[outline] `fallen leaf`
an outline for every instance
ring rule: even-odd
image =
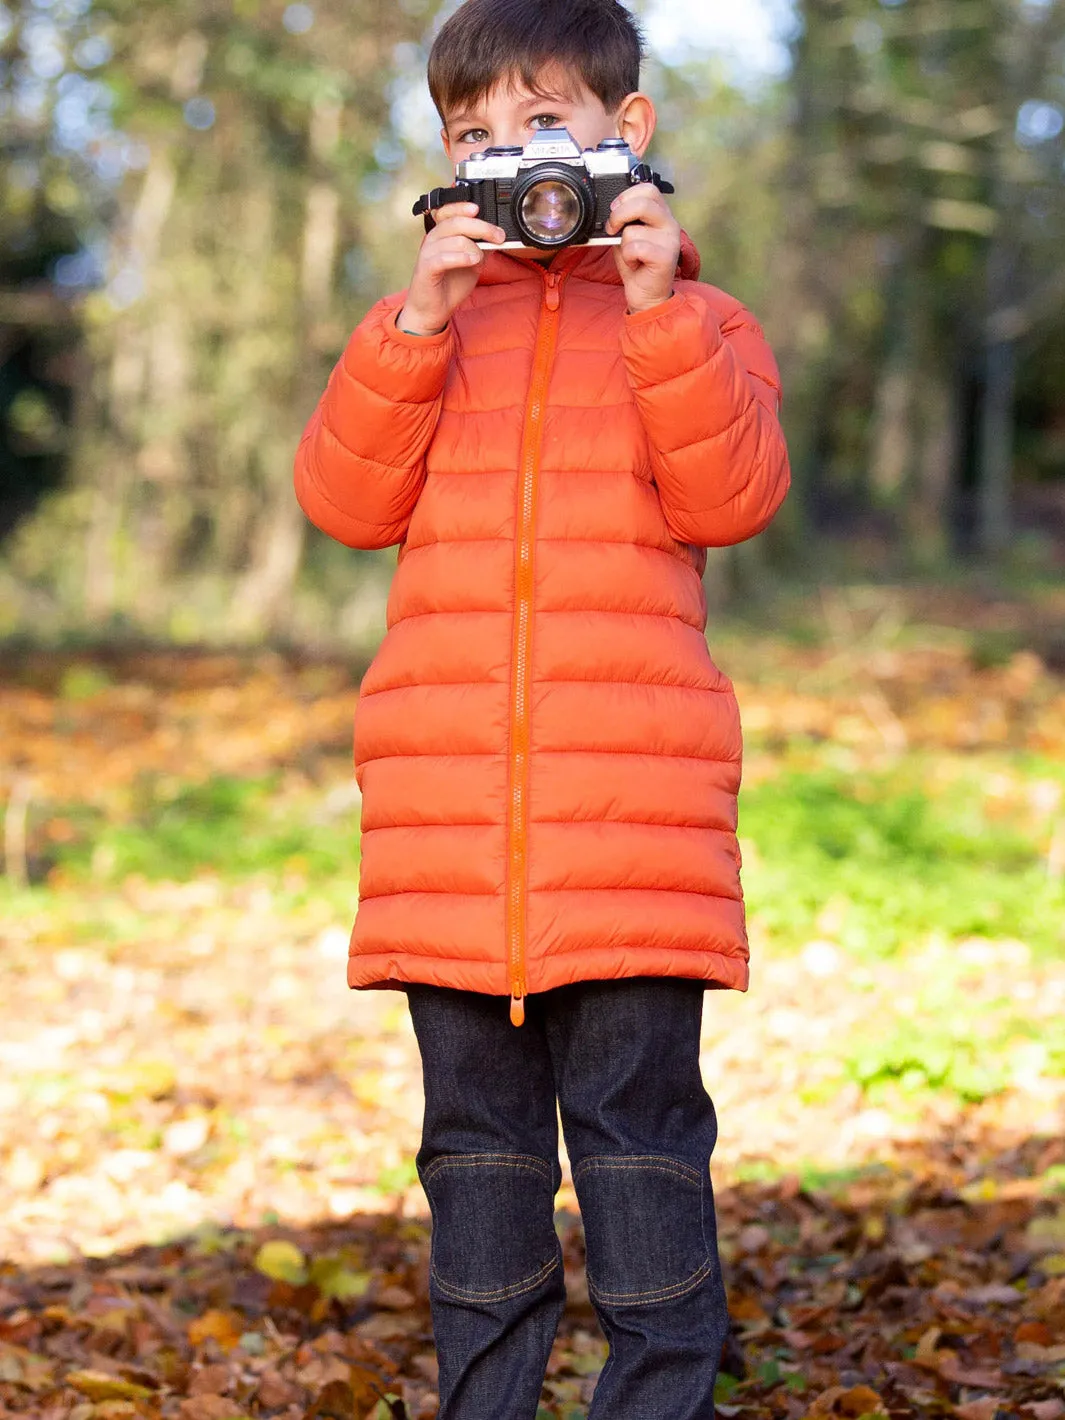
[[[841,1386],[833,1386],[818,1395],[810,1404],[808,1413],[812,1415],[828,1415],[832,1413],[836,1400],[845,1393],[845,1388]]]
[[[55,1365],[46,1357],[38,1355],[20,1346],[0,1342],[0,1380],[33,1392],[50,1388],[54,1384]]]
[[[1026,1240],[1030,1248],[1057,1256],[1057,1250],[1065,1241],[1065,1210],[1060,1210],[1054,1214],[1034,1217],[1029,1224],[1026,1233]]]
[[[943,1378],[953,1383],[979,1389],[997,1390],[1005,1388],[1006,1383],[1001,1371],[993,1369],[982,1369],[965,1360],[954,1351],[944,1348],[936,1353],[937,1364],[935,1368]]]
[[[1014,1332],[1014,1341],[1018,1343],[1026,1342],[1045,1347],[1053,1344],[1054,1339],[1048,1326],[1043,1322],[1024,1322],[1018,1326]]]
[[[820,1394],[810,1405],[808,1414],[816,1416],[844,1416],[851,1420],[863,1415],[887,1413],[887,1405],[876,1391],[866,1386],[851,1387],[833,1386]]]
[[[225,1350],[232,1350],[239,1344],[245,1325],[243,1318],[233,1312],[211,1309],[189,1323],[188,1330],[188,1338],[191,1345],[195,1347],[201,1346],[208,1340],[213,1340]]]
[[[221,1395],[229,1388],[230,1376],[228,1366],[217,1364],[204,1366],[193,1372],[188,1385],[190,1394],[204,1394]]]
[[[1017,1305],[1022,1299],[1023,1294],[1013,1287],[1000,1283],[994,1283],[962,1291],[958,1296],[965,1301],[980,1306],[997,1304],[1002,1305]]]
[[[367,1413],[383,1393],[388,1384],[388,1380],[383,1374],[368,1366],[357,1365],[352,1368],[350,1379],[356,1410],[359,1414]]]
[[[1030,1402],[1020,1407],[1022,1413],[1031,1416],[1033,1420],[1061,1420],[1065,1415],[1065,1400],[1057,1398],[1053,1398],[1045,1400]]]
[[[325,1386],[309,1409],[305,1411],[304,1420],[362,1420],[362,1416],[356,1412],[356,1398],[352,1387],[347,1381],[332,1381]]]
[[[435,1352],[424,1352],[413,1356],[412,1363],[414,1369],[422,1376],[434,1385],[438,1384],[439,1374],[439,1361]]]
[[[856,1386],[844,1392],[837,1400],[834,1407],[838,1414],[855,1418],[864,1415],[876,1413],[887,1413],[887,1405],[876,1391],[866,1386]]]
[[[150,1398],[154,1392],[145,1387],[101,1371],[87,1369],[70,1372],[64,1379],[65,1383],[96,1402],[112,1400],[137,1400]]]
[[[342,1300],[351,1300],[364,1296],[372,1284],[373,1276],[371,1272],[354,1270],[344,1264],[343,1258],[318,1258],[309,1267],[309,1279],[324,1297]]]
[[[984,1396],[954,1407],[954,1414],[962,1420],[994,1420],[1000,1404],[999,1400],[991,1396]]]
[[[748,1326],[754,1324],[770,1324],[770,1318],[764,1308],[752,1294],[743,1294],[733,1297],[730,1293],[729,1302],[729,1315],[733,1321],[742,1326]]]
[[[914,1364],[938,1371],[939,1366],[937,1344],[942,1332],[941,1328],[931,1327],[923,1333],[919,1341],[914,1358]]]
[[[178,1413],[180,1420],[246,1420],[245,1414],[231,1401],[219,1396],[202,1395],[188,1398],[181,1403]]]
[[[771,1241],[771,1234],[765,1226],[760,1224],[753,1224],[744,1228],[737,1239],[737,1244],[740,1251],[744,1253],[756,1253],[768,1246]]]
[[[1020,1360],[1031,1361],[1048,1366],[1065,1361],[1065,1344],[1046,1346],[1025,1342],[1019,1342],[1015,1350]]]
[[[786,1345],[795,1350],[804,1350],[812,1348],[816,1339],[813,1334],[797,1330],[788,1329],[781,1333],[782,1338]]]
[[[255,1256],[254,1265],[257,1271],[275,1281],[285,1282],[295,1286],[300,1286],[306,1283],[308,1275],[303,1253],[293,1243],[283,1240],[272,1240],[262,1245]]]
[[[274,1369],[268,1369],[261,1375],[257,1391],[257,1398],[260,1405],[267,1409],[280,1409],[295,1403],[298,1398],[298,1389]]]

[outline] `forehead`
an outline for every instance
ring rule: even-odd
[[[577,105],[598,102],[579,77],[564,66],[555,64],[542,69],[531,83],[517,70],[497,80],[485,92],[449,106],[446,116],[448,122],[484,114],[490,110],[503,107],[524,109],[547,101]]]

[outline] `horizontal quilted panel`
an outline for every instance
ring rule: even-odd
[[[509,609],[498,612],[459,611],[407,617],[393,627],[363,679],[361,690],[363,696],[386,690],[431,685],[453,685],[510,681],[512,618]]]
[[[381,828],[363,832],[360,892],[363,899],[399,893],[444,892],[458,894],[502,894],[505,886],[506,835],[503,826],[469,826],[449,824],[441,826]]]
[[[628,822],[736,830],[739,766],[732,762],[645,754],[621,756],[605,754],[589,755],[577,751],[538,754],[531,779],[530,814],[532,822],[555,821],[572,824],[588,821]]]
[[[493,683],[444,685],[429,683],[360,696],[355,712],[354,727],[356,764],[381,756],[421,754],[446,755],[483,753],[490,754],[502,752],[507,744],[509,709],[508,687]]]
[[[582,612],[597,609],[638,614],[656,613],[674,617],[696,630],[705,653],[702,631],[706,618],[706,604],[701,583],[692,576],[689,563],[662,549],[624,542],[540,538],[536,566],[536,606],[538,613]],[[550,624],[557,631],[561,624],[553,615]]]
[[[431,825],[506,825],[508,804],[506,756],[397,756],[372,760],[359,771],[364,800],[362,819],[363,832],[385,827]]]
[[[547,682],[532,687],[532,741],[534,751],[580,750],[602,754],[651,754],[719,760],[739,760],[741,749],[738,709],[731,693],[633,683]]]
[[[739,889],[734,837],[728,830],[627,823],[549,823],[532,825],[529,835],[529,893],[615,889],[652,891],[667,884],[672,892],[739,898]]]
[[[446,543],[437,542],[409,551],[396,573],[389,597],[387,614],[390,625],[406,617],[423,616],[430,613],[474,613],[510,611],[514,601],[514,555],[512,543],[499,540],[477,540],[463,543],[460,549]]]

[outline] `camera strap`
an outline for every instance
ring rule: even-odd
[[[631,171],[631,180],[633,184],[650,183],[656,186],[662,192],[667,195],[674,194],[676,190],[673,184],[656,172],[646,163],[640,163]]]
[[[424,216],[426,231],[430,232],[435,224],[431,212],[451,203],[472,201],[472,191],[468,184],[460,183],[451,188],[435,188],[428,194],[422,196],[413,207],[413,216]]]

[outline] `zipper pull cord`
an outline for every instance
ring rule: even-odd
[[[510,1007],[510,1019],[513,1026],[518,1027],[524,1024],[525,1018],[525,1014],[524,1001],[523,997],[512,993]]]
[[[546,277],[546,283],[545,302],[548,310],[553,313],[559,311],[561,298],[559,286],[561,278],[558,273],[548,273]]]

